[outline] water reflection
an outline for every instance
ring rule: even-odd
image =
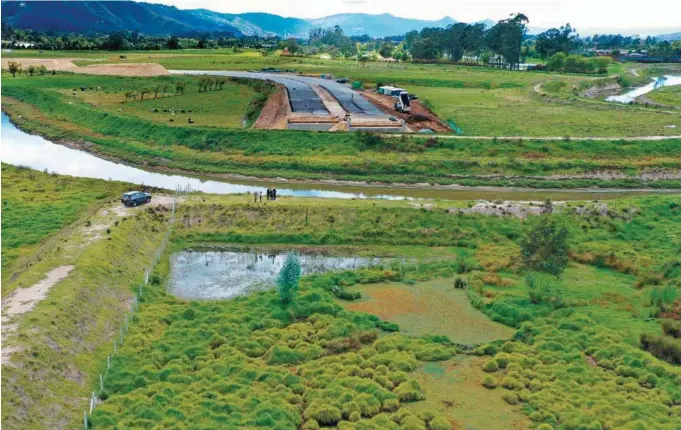
[[[286,252],[207,251],[194,251],[188,250],[173,254],[170,258],[171,268],[168,288],[171,293],[185,299],[226,299],[246,293],[276,287],[276,278],[286,257]],[[327,256],[316,254],[301,254],[300,258],[303,275],[340,270],[352,270],[381,264],[384,260],[380,258],[348,257]]]

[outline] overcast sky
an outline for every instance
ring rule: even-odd
[[[242,1],[206,0],[145,0],[151,2],[173,5],[183,9],[204,8],[224,13],[266,12],[289,17],[316,18],[339,13],[367,13],[371,14],[390,13],[397,16],[433,20],[448,16],[460,21],[471,22],[487,19],[500,20],[515,12],[524,12],[530,19],[530,27],[537,28],[558,26],[568,22],[583,33],[590,33],[594,30],[611,29],[638,29],[642,33],[657,33],[674,30],[681,31],[681,0],[652,0],[645,2],[638,0],[451,0],[254,0]]]

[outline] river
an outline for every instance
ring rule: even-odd
[[[532,189],[481,187],[454,189],[433,189],[374,187],[304,183],[280,183],[264,180],[216,180],[192,176],[161,173],[142,169],[103,159],[89,153],[54,143],[37,135],[31,135],[17,128],[3,111],[1,120],[2,158],[3,163],[66,175],[120,181],[172,190],[179,188],[215,194],[236,194],[264,192],[267,187],[276,186],[278,196],[288,196],[351,199],[373,198],[397,199],[498,200],[542,200],[548,197],[554,200],[587,200],[621,198],[627,195],[638,195],[652,192],[644,190],[619,191],[615,190],[570,190],[564,191]]]
[[[652,81],[648,85],[634,89],[626,93],[620,95],[607,97],[606,101],[628,104],[634,102],[636,98],[640,96],[662,87],[668,86],[681,85],[681,76],[666,75],[662,77],[652,78]]]

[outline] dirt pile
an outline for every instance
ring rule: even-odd
[[[417,101],[411,101],[411,113],[402,113],[395,110],[394,107],[395,99],[389,96],[377,94],[372,90],[365,90],[361,93],[374,104],[386,113],[401,119],[405,121],[409,128],[415,131],[419,131],[425,129],[429,129],[436,132],[448,132],[452,130],[438,117],[428,108]]]
[[[167,75],[168,71],[164,67],[159,64],[153,63],[136,63],[114,64],[94,64],[83,67],[77,66],[71,61],[75,59],[42,59],[20,58],[2,58],[2,68],[7,69],[10,61],[20,63],[25,70],[30,66],[45,66],[48,70],[67,71],[77,73],[104,75],[137,76],[152,76]]]

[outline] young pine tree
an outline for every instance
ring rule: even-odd
[[[281,299],[284,304],[288,304],[293,302],[298,288],[299,281],[301,274],[301,265],[300,260],[297,254],[293,252],[289,252],[278,276],[277,283]]]

